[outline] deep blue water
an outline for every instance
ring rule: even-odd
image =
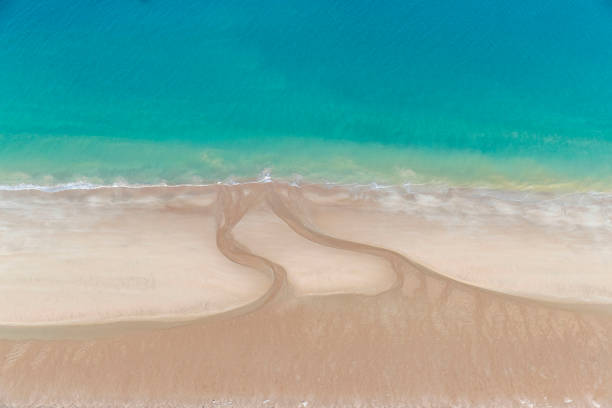
[[[249,178],[268,168],[274,176],[290,177],[297,172],[307,179],[366,182],[428,182],[546,188],[612,190],[612,1],[599,0],[477,1],[408,0],[379,2],[362,0],[207,1],[117,0],[94,1],[38,0],[0,0],[0,184],[50,184],[84,180],[105,184],[119,179],[136,183],[213,181],[230,177]]]

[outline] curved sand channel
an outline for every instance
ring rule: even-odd
[[[80,208],[57,216],[63,220],[69,215],[73,226],[65,231],[82,239],[53,233],[53,243],[69,250],[85,244],[94,254],[84,226],[95,225],[96,232],[104,231],[100,213],[108,210],[105,220],[121,231],[129,231],[121,245],[105,248],[94,240],[99,258],[86,259],[101,263],[114,251],[127,247],[131,254],[154,257],[149,263],[101,269],[110,275],[88,273],[86,283],[69,262],[50,279],[35,278],[40,261],[15,278],[4,263],[2,289],[18,306],[3,304],[4,337],[81,337],[101,333],[108,336],[69,340],[0,340],[0,403],[36,405],[89,404],[204,405],[225,400],[243,406],[259,406],[266,401],[285,407],[304,402],[329,406],[363,403],[376,407],[404,403],[423,406],[525,405],[601,406],[612,399],[611,319],[604,304],[594,309],[587,273],[582,305],[559,302],[567,297],[564,292],[543,294],[558,301],[540,301],[537,289],[547,281],[536,274],[508,291],[492,276],[480,276],[468,285],[462,271],[444,270],[445,275],[458,276],[457,280],[438,274],[405,256],[421,244],[406,245],[404,228],[409,221],[427,242],[428,233],[441,237],[439,220],[380,209],[375,197],[313,186],[298,189],[275,183],[199,188],[115,189],[47,195],[35,192],[3,193],[6,231],[17,226],[30,235],[43,211],[54,199],[53,208]],[[596,268],[604,254],[581,258],[587,271],[593,261],[593,281],[599,281],[598,300],[605,298],[608,282],[600,279]],[[106,283],[129,274],[136,283],[146,270],[156,284],[127,287]],[[193,275],[155,274],[171,257],[173,270],[183,267]],[[84,287],[89,302],[77,296],[62,304],[57,300]],[[32,253],[14,258],[9,265],[25,266]],[[147,252],[134,249],[142,236],[147,236]],[[72,320],[66,318],[79,301],[81,315]],[[159,330],[196,317],[195,323]],[[380,224],[386,229],[387,245],[375,245],[383,239]],[[116,309],[99,307],[104,298],[112,302]],[[76,286],[57,278],[68,272]],[[606,231],[597,231],[593,246],[597,251],[599,239]],[[222,254],[232,262],[215,261],[214,254]],[[547,276],[561,283],[571,275]],[[29,217],[16,215],[27,204]],[[364,222],[379,221],[364,233]],[[475,238],[467,233],[466,241],[474,245]],[[4,240],[4,256],[12,249]],[[130,301],[123,304],[115,299],[127,296]],[[34,245],[22,237],[22,246]],[[390,249],[404,241],[399,251]],[[56,228],[51,219],[44,226]],[[503,292],[522,293],[520,298]],[[432,256],[427,263],[441,262]],[[56,297],[45,298],[46,290]]]

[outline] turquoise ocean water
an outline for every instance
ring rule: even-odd
[[[161,0],[0,0],[0,185],[13,186],[24,184],[49,185],[75,182],[104,183],[204,183],[230,179],[251,179],[266,171],[274,177],[338,182],[421,183],[612,192],[612,2],[607,0],[448,1],[440,0],[282,0],[165,1]]]

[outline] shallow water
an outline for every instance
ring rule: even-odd
[[[371,183],[441,183],[527,189],[610,190],[612,176],[612,7],[606,0],[511,3],[501,2],[392,1],[381,4],[364,1],[318,1],[258,2],[246,0],[171,3],[164,1],[69,2],[61,0],[30,2],[10,0],[0,7],[0,184],[52,184],[83,181],[105,184],[121,181],[132,183],[199,183],[235,178],[253,178],[266,169],[275,177],[290,178],[296,173],[309,180]]]

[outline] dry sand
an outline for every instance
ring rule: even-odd
[[[0,404],[15,406],[234,406],[503,406],[609,406],[612,402],[612,333],[610,257],[606,211],[585,218],[578,202],[562,202],[566,213],[555,220],[557,201],[521,202],[515,212],[513,201],[454,191],[414,193],[309,186],[295,188],[276,183],[223,186],[69,191],[51,194],[29,191],[0,193],[0,323]]]
[[[6,194],[3,198],[2,234],[0,238],[0,325],[17,325],[124,320],[146,318],[182,319],[217,313],[248,303],[260,297],[270,285],[270,278],[228,260],[217,248],[215,240],[216,218],[215,193],[204,191],[199,198],[184,194],[171,198],[165,197],[154,191],[101,190],[93,192],[75,191],[53,194],[26,191],[19,194]]]

